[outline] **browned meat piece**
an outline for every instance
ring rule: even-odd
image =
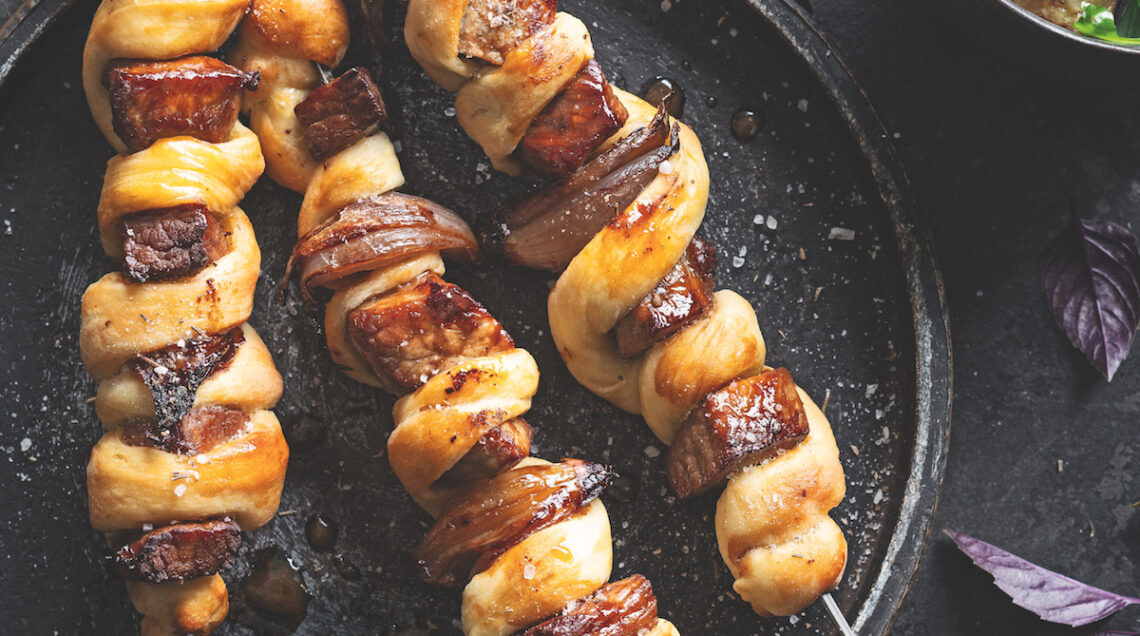
[[[554,21],[557,10],[557,0],[471,0],[465,11],[460,30],[458,50],[459,54],[468,57],[478,58],[495,65],[503,64],[505,56],[532,35]]]
[[[316,161],[321,161],[354,144],[365,137],[376,132],[387,118],[386,110],[381,96],[368,71],[360,66],[351,69],[336,79],[318,88],[293,109],[304,128],[304,139],[310,153]]]
[[[159,428],[157,420],[141,420],[128,423],[124,428],[124,440],[127,444],[137,446],[151,446],[171,452],[187,455],[193,455],[208,452],[217,446],[231,439],[243,429],[249,420],[248,416],[243,410],[225,406],[211,406],[193,409],[174,426],[166,429]]]
[[[125,577],[152,582],[192,579],[214,574],[232,565],[241,542],[240,528],[236,522],[227,519],[175,524],[146,532],[120,548],[113,556],[113,570]]]
[[[622,356],[631,357],[640,354],[656,343],[699,318],[712,304],[716,262],[715,249],[701,238],[694,238],[677,264],[640,303],[615,326],[614,333],[619,352]]]
[[[595,149],[624,125],[628,117],[628,111],[613,92],[596,60],[590,59],[582,69],[531,123],[517,149],[519,158],[534,172],[546,175],[564,175],[578,168]]]
[[[150,210],[129,215],[123,218],[122,239],[124,255],[123,273],[138,283],[176,278],[193,275],[226,253],[229,246],[224,232],[212,214],[202,204],[186,204],[170,208]]]
[[[485,434],[479,441],[466,455],[441,477],[441,481],[448,483],[459,484],[490,478],[511,467],[530,454],[531,428],[525,420],[517,418],[504,423]]]
[[[501,324],[464,290],[429,272],[400,288],[371,300],[350,313],[348,317],[349,332],[354,343],[367,360],[386,389],[399,395],[413,391],[432,377],[466,360],[512,349],[515,345]]]
[[[781,368],[736,381],[709,395],[688,416],[678,430],[667,456],[667,471],[670,484],[679,496],[686,497],[697,495],[722,482],[731,472],[759,463],[781,451],[795,446],[805,439],[809,432],[808,420],[790,373]]]
[[[198,387],[213,373],[226,367],[245,338],[240,327],[236,327],[225,333],[216,335],[201,334],[137,357],[129,363],[140,376],[151,391],[157,417],[154,430],[157,434],[151,441],[164,446],[170,437],[170,433],[191,411]]]
[[[652,630],[658,621],[657,601],[650,582],[642,575],[638,574],[604,586],[591,595],[583,598],[562,614],[537,625],[523,632],[522,636],[635,636]]]
[[[131,151],[140,151],[161,138],[188,135],[210,142],[222,142],[227,140],[237,119],[242,89],[255,89],[260,78],[257,73],[248,74],[219,60],[202,55],[166,61],[118,61],[111,66],[106,77],[112,109],[112,124],[115,132]]]
[[[505,472],[474,487],[440,517],[414,552],[425,580],[445,586],[461,585],[477,559],[484,554],[497,555],[534,533],[572,515],[599,495],[612,480],[612,471],[606,466],[574,459],[568,459],[556,464],[519,468]]]

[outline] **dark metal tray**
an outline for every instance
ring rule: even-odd
[[[817,400],[826,400],[848,479],[848,497],[834,513],[850,539],[850,566],[835,596],[860,634],[886,633],[918,564],[941,483],[949,428],[951,361],[945,307],[937,269],[924,234],[914,227],[907,178],[877,117],[839,59],[797,6],[778,1],[565,1],[563,6],[590,25],[598,54],[613,82],[634,90],[658,73],[675,79],[686,92],[685,119],[702,139],[712,174],[711,206],[701,233],[719,248],[719,286],[738,290],[756,305],[772,364],[785,365]],[[5,558],[0,619],[9,633],[131,633],[136,622],[120,584],[104,574],[102,539],[87,526],[83,465],[101,430],[88,401],[95,388],[80,366],[76,339],[81,290],[109,269],[97,241],[95,209],[109,148],[91,121],[80,87],[81,49],[95,3],[44,2],[6,32],[0,51],[11,62],[0,67],[0,265],[6,294],[0,317],[0,421],[1,545]],[[278,545],[299,566],[312,598],[298,633],[455,633],[460,594],[419,583],[407,553],[429,524],[390,472],[384,453],[392,399],[348,380],[329,363],[311,311],[299,304],[279,305],[270,293],[292,246],[299,197],[263,180],[242,204],[254,223],[263,253],[263,274],[252,322],[266,340],[287,383],[278,411],[293,448],[282,511],[265,529],[248,535],[232,583],[244,577],[253,550]],[[454,267],[448,275],[481,299],[538,361],[544,377],[528,420],[536,426],[535,454],[552,458],[575,456],[613,463],[628,479],[607,500],[615,541],[614,577],[642,572],[653,580],[662,613],[687,634],[832,633],[832,627],[818,603],[798,617],[761,620],[731,592],[731,578],[717,553],[712,521],[716,495],[681,503],[667,493],[659,444],[640,419],[620,412],[576,385],[560,361],[545,326],[546,275],[494,264]],[[423,76],[402,45],[398,6],[387,21],[387,49],[377,53],[359,32],[347,60],[372,66],[393,114],[389,132],[399,143],[408,192],[428,195],[478,221],[521,197],[534,184],[496,174],[454,122],[451,98]],[[336,553],[315,553],[304,540],[304,520],[317,510],[341,524]],[[766,123],[756,140],[743,145],[730,135],[730,115],[744,105],[762,111]],[[233,606],[225,634],[265,630],[231,584]],[[853,241],[828,239],[834,226],[855,230]],[[756,214],[776,218],[775,230],[753,223]]]

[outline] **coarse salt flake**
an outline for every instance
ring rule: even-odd
[[[644,449],[644,453],[647,457],[652,458],[657,458],[660,454],[660,450],[655,446],[650,445]]]
[[[33,442],[28,438],[26,437],[21,440],[20,445],[21,452],[25,452],[29,450]]]
[[[660,164],[659,170],[660,174],[667,175],[672,174],[674,170],[674,166],[669,160],[665,160]]]
[[[833,240],[839,240],[850,241],[855,239],[855,231],[847,228],[839,227],[832,227],[829,232],[828,239]]]
[[[753,219],[753,225],[764,225],[764,214],[756,214]]]
[[[536,574],[536,569],[535,565],[531,563],[527,563],[523,569],[523,579],[530,580],[534,578]]]
[[[184,484],[178,484],[174,489],[174,494],[178,497],[182,497],[186,492],[189,488]]]

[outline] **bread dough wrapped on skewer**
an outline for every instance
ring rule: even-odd
[[[91,524],[106,534],[112,550],[112,570],[127,578],[127,593],[142,617],[143,635],[209,634],[226,618],[228,607],[227,587],[218,573],[234,562],[242,533],[265,525],[277,511],[289,452],[272,408],[281,396],[283,383],[263,342],[248,323],[261,260],[251,223],[237,205],[261,174],[265,164],[257,137],[237,120],[243,90],[255,88],[258,78],[208,55],[226,40],[248,9],[248,0],[104,0],[95,14],[84,52],[83,81],[90,108],[103,134],[120,154],[109,161],[98,208],[99,233],[107,255],[121,266],[88,287],[82,301],[80,344],[83,363],[98,385],[95,407],[107,431],[92,451],[86,471]]]
[[[656,435],[668,444],[685,431],[667,459],[675,490],[685,496],[727,483],[717,507],[717,533],[722,555],[736,579],[734,589],[763,616],[795,614],[839,582],[846,562],[846,540],[828,512],[842,501],[845,486],[836,446],[827,420],[783,370],[766,370],[764,342],[752,307],[734,291],[713,291],[713,251],[695,236],[704,216],[710,175],[698,138],[690,128],[668,116],[664,105],[651,104],[608,84],[594,54],[589,32],[579,19],[557,11],[557,0],[410,0],[404,34],[409,50],[430,77],[455,94],[456,120],[500,170],[513,174],[527,171],[561,178],[504,216],[503,233],[494,238],[502,252],[517,263],[560,273],[547,302],[552,336],[569,370],[587,388],[625,410],[643,415]]]
[[[443,256],[469,259],[478,250],[471,230],[455,213],[431,201],[395,191],[405,182],[391,142],[380,129],[388,113],[367,69],[353,68],[326,84],[316,63],[332,66],[342,57],[347,29],[339,2],[316,2],[323,10],[292,11],[292,3],[256,1],[239,29],[240,38],[229,60],[247,72],[258,71],[262,83],[246,102],[253,128],[266,150],[269,174],[282,185],[305,194],[298,217],[298,242],[289,264],[307,297],[323,288],[332,292],[325,309],[325,330],[331,358],[352,378],[398,395],[387,455],[394,471],[413,498],[437,520],[414,554],[427,581],[463,588],[462,628],[470,635],[506,635],[529,629],[534,635],[573,624],[594,634],[619,622],[650,634],[676,634],[671,624],[660,618],[649,581],[637,577],[606,585],[612,566],[611,524],[598,496],[611,479],[609,467],[574,459],[553,463],[529,457],[531,427],[522,419],[538,386],[538,368],[529,353],[517,347],[500,323],[465,290],[444,280]],[[340,48],[301,46],[309,41],[341,44]],[[274,37],[304,31],[306,38]]]

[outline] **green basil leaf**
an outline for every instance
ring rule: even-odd
[[[1074,29],[1081,34],[1115,44],[1134,45],[1140,45],[1140,38],[1123,37],[1118,34],[1112,11],[1110,9],[1085,3],[1082,9],[1082,14],[1074,25]]]

